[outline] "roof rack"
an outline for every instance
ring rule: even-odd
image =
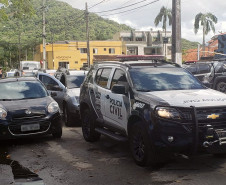
[[[119,55],[115,58],[120,59],[118,60],[122,62],[127,61],[131,61],[146,60],[164,60],[164,56],[162,55]]]

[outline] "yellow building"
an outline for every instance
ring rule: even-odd
[[[47,68],[50,69],[58,69],[58,67],[65,67],[69,69],[75,69],[79,70],[85,64],[87,64],[87,42],[79,41],[65,41],[63,42],[58,42],[51,44],[46,44],[46,54]],[[121,41],[90,41],[90,63],[92,66],[95,55],[96,56],[113,56],[120,55],[126,53],[126,48],[123,42]],[[37,61],[42,61],[43,57],[43,45],[41,44],[36,50],[36,52],[34,56],[34,60]]]

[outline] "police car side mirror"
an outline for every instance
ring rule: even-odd
[[[119,84],[115,84],[114,86],[113,84],[112,91],[111,89],[112,93],[119,94],[126,94],[126,87],[123,85]]]

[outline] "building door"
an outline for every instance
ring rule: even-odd
[[[70,69],[69,64],[69,62],[59,62],[59,68],[63,68]]]

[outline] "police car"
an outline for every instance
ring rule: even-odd
[[[226,95],[220,92],[207,88],[190,73],[176,64],[155,59],[153,60],[144,60],[117,62],[108,62],[96,63],[90,70],[86,78],[81,87],[80,100],[80,110],[82,122],[82,130],[84,139],[89,142],[97,141],[101,135],[105,135],[117,140],[122,141],[129,140],[129,143],[132,155],[136,163],[141,166],[152,165],[162,162],[172,153],[187,154],[194,154],[201,150],[218,155],[226,152]]]

